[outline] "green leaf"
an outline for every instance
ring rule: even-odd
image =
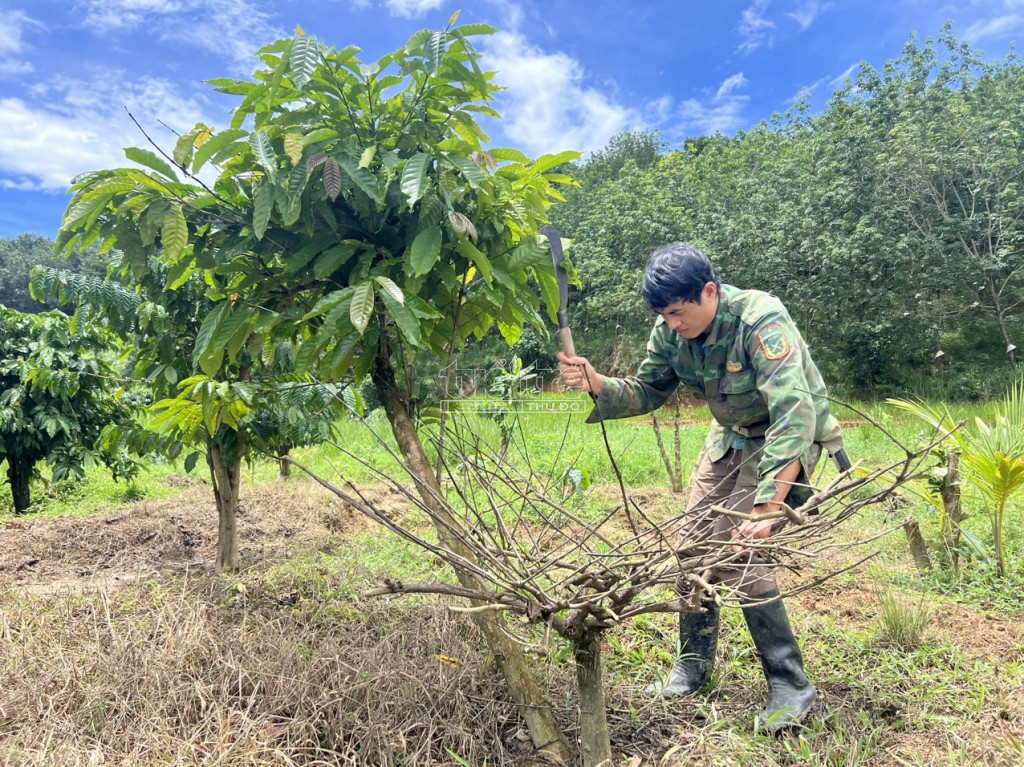
[[[325,251],[318,257],[314,267],[314,276],[318,279],[323,279],[334,273],[337,269],[351,259],[357,251],[355,247],[343,244],[329,249]]]
[[[491,35],[496,33],[496,28],[486,24],[478,23],[467,24],[457,28],[452,31],[461,37],[477,35]]]
[[[312,310],[302,317],[302,321],[307,321],[312,318],[326,314],[328,312],[343,301],[352,297],[354,293],[354,288],[349,287],[330,293],[319,300]]]
[[[265,131],[258,131],[250,135],[249,142],[257,160],[267,173],[272,180],[276,172],[276,155],[272,147],[269,137]]]
[[[424,51],[428,66],[428,72],[433,75],[437,75],[443,62],[445,47],[447,40],[447,34],[443,31],[438,30],[432,33],[428,43],[424,47]]]
[[[376,203],[381,206],[383,200],[376,176],[367,169],[359,167],[357,163],[348,158],[343,158],[337,162],[353,181],[355,185]]]
[[[364,334],[373,314],[374,304],[374,294],[372,283],[368,282],[355,287],[350,310],[350,317],[352,324],[360,334]]]
[[[461,255],[469,260],[478,268],[486,283],[491,284],[493,277],[491,264],[487,256],[473,245],[469,240],[464,238],[459,240],[456,246],[456,251]]]
[[[409,255],[409,264],[411,272],[411,276],[416,277],[429,273],[434,265],[440,259],[442,240],[442,232],[439,226],[423,230],[417,235],[410,246]]]
[[[518,271],[542,264],[553,263],[549,243],[545,237],[539,235],[525,238],[519,246],[513,249],[505,266],[508,271]]]
[[[110,200],[110,196],[103,196],[84,202],[79,202],[74,204],[65,212],[61,227],[64,230],[69,231],[74,229],[84,222],[88,220],[99,211],[106,207]]]
[[[286,181],[286,187],[283,199],[278,198],[278,204],[281,211],[283,226],[290,226],[296,222],[301,214],[302,196],[306,186],[307,172],[305,165],[298,165],[289,172]]]
[[[200,147],[196,149],[192,163],[192,172],[196,173],[213,157],[230,144],[245,136],[247,131],[240,129],[229,129],[215,134]]]
[[[377,346],[380,334],[379,327],[375,324],[368,329],[363,338],[363,353],[356,358],[353,373],[356,381],[361,382],[372,368],[377,358]]]
[[[253,212],[253,231],[257,239],[262,239],[266,231],[272,211],[275,198],[275,187],[265,178],[255,192],[255,196]]]
[[[337,235],[330,231],[322,231],[307,240],[305,245],[293,254],[285,254],[284,276],[291,277],[301,271],[319,254],[328,247],[337,242]]]
[[[475,149],[479,149],[482,141],[484,143],[490,143],[490,137],[471,116],[468,112],[461,111],[452,112],[452,119],[451,124],[455,131]]]
[[[406,341],[413,347],[418,347],[420,342],[420,331],[419,320],[409,307],[397,300],[389,290],[385,289],[380,292],[387,314],[393,318]]]
[[[318,61],[318,42],[316,36],[300,35],[295,38],[292,45],[289,64],[292,82],[301,91],[309,82],[316,69]]]
[[[401,189],[410,207],[416,203],[423,195],[428,185],[427,172],[430,161],[429,155],[422,153],[417,153],[408,160],[402,174]]]
[[[191,473],[195,468],[201,455],[199,451],[194,451],[185,458],[183,466],[186,473]]]
[[[164,250],[164,254],[169,263],[176,264],[188,243],[188,228],[184,216],[181,205],[172,205],[163,218],[161,234],[161,242]]]
[[[557,313],[560,308],[560,292],[558,282],[553,268],[546,269],[537,266],[532,269],[540,289],[547,310],[548,316],[552,323],[557,325],[558,321]]]
[[[213,376],[218,370],[220,366],[218,358],[217,364],[213,365],[216,352],[212,350],[212,342],[218,327],[230,309],[229,303],[225,301],[218,304],[204,319],[197,334],[193,354],[193,364],[199,366],[207,376]]]
[[[458,169],[474,190],[489,180],[490,176],[485,172],[473,161],[461,155],[450,155],[446,158]]]
[[[248,315],[240,322],[232,335],[227,338],[225,346],[229,361],[235,364],[238,353],[254,331],[254,320],[258,319],[259,313],[253,308],[245,307],[234,314],[232,318],[237,315]],[[219,337],[227,323],[218,332],[218,339],[214,339],[216,344],[219,340]]]
[[[575,151],[565,151],[560,153],[544,155],[537,159],[531,168],[531,171],[539,174],[563,164],[577,160],[581,157],[580,153]]]
[[[391,296],[397,303],[404,304],[404,294],[400,287],[390,279],[384,276],[375,276],[374,278],[385,292]]]
[[[503,161],[509,161],[525,165],[530,164],[530,158],[525,154],[519,150],[508,148],[488,149],[488,151],[496,160]]]
[[[360,168],[369,168],[375,158],[377,150],[377,146],[370,146],[363,150],[360,158],[359,165]]]
[[[191,161],[192,155],[195,148],[195,138],[206,129],[197,127],[191,131],[180,136],[176,142],[172,155],[173,160],[178,166],[187,167]]]
[[[152,152],[141,148],[133,147],[129,147],[124,150],[127,159],[151,169],[168,179],[176,182],[179,180],[175,172],[171,166]]]
[[[358,344],[363,336],[358,332],[352,332],[344,337],[338,342],[333,351],[330,359],[325,366],[332,380],[340,379],[348,374],[352,364]]]
[[[213,378],[219,371],[231,340],[238,333],[244,331],[256,313],[252,307],[243,307],[231,313],[230,302],[224,301],[221,305],[227,309],[221,312],[208,342],[198,358],[198,364],[205,374]]]
[[[499,319],[498,324],[499,331],[508,346],[513,346],[521,339],[523,330],[521,323],[517,324],[507,324]]]
[[[337,139],[340,135],[338,131],[332,128],[318,128],[303,136],[303,146],[307,147],[314,144]]]
[[[169,291],[173,291],[178,289],[188,281],[195,272],[196,268],[196,264],[194,259],[183,259],[168,270],[164,288]]]

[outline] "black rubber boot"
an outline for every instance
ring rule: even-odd
[[[760,729],[766,732],[773,733],[798,725],[806,715],[816,700],[816,691],[804,673],[802,656],[794,637],[784,605],[779,598],[772,602],[743,607],[744,616],[755,645],[760,654],[762,665],[769,689],[769,700],[765,711],[762,715]],[[779,591],[775,589],[758,597],[758,601],[778,597]]]
[[[681,612],[679,619],[679,650],[676,662],[666,680],[646,687],[643,692],[647,695],[664,698],[670,698],[692,694],[709,683],[714,666],[719,630],[720,607],[713,601],[705,601],[701,612]]]

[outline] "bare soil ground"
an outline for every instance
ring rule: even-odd
[[[216,546],[217,514],[208,482],[190,477],[173,475],[164,480],[183,489],[181,495],[168,499],[142,501],[108,514],[83,518],[15,519],[0,524],[0,588],[12,586],[21,593],[40,594],[110,588],[161,575],[203,574],[212,572]],[[337,545],[339,540],[366,530],[372,523],[306,481],[247,486],[239,511],[240,558],[250,567],[267,560]],[[389,506],[385,491],[370,490],[377,502]]]
[[[208,485],[188,478],[171,478],[183,491],[173,499],[143,501],[106,514],[72,519],[11,519],[0,524],[0,765],[162,764],[203,765],[456,764],[522,765],[538,763],[500,679],[468,622],[429,599],[359,600],[356,574],[335,571],[316,558],[385,532],[306,481],[248,486],[239,523],[244,572],[227,582],[212,575],[217,519]],[[982,614],[946,601],[934,609],[930,641],[937,649],[925,659],[907,655],[903,676],[884,648],[857,638],[877,619],[878,599],[867,579],[843,577],[791,598],[789,604],[821,696],[807,756],[795,744],[750,736],[752,715],[764,698],[763,684],[744,632],[733,620],[722,642],[722,675],[707,697],[670,706],[648,702],[637,690],[651,678],[635,679],[609,649],[609,701],[614,746],[627,762],[674,765],[1024,765],[1013,743],[1024,739],[1024,623],[1017,617]],[[571,670],[563,663],[537,664],[568,732],[575,733]],[[649,646],[665,640],[618,631],[613,639],[651,658]],[[399,511],[401,497],[370,489],[379,503]],[[642,503],[668,502],[661,491],[643,491]],[[287,562],[311,562],[303,572],[287,572]]]

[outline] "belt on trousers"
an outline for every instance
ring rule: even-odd
[[[746,438],[757,438],[764,437],[771,425],[769,421],[765,421],[743,427],[737,426],[728,427],[733,431],[738,433]]]

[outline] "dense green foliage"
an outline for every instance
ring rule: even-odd
[[[107,465],[117,476],[132,476],[135,466],[118,451],[103,450],[101,437],[106,427],[130,421],[132,413],[113,396],[120,383],[107,352],[112,340],[103,332],[71,320],[59,312],[31,315],[0,307],[0,460],[5,461],[15,510],[23,513],[30,505],[30,480],[42,460],[50,464],[54,481],[70,476],[83,477],[87,466],[98,460]]]
[[[281,342],[293,343],[299,373],[319,361],[326,378],[366,375],[382,341],[407,372],[423,347],[439,353],[496,325],[514,341],[524,321],[542,324],[540,297],[528,281],[536,278],[545,297],[558,296],[548,249],[537,231],[547,206],[560,197],[551,184],[568,180],[549,171],[576,156],[572,152],[531,161],[516,150],[481,149],[487,138],[472,115],[497,116],[487,104],[495,90],[468,40],[491,29],[479,26],[419,33],[403,48],[370,65],[358,62],[356,48],[334,49],[305,34],[267,46],[260,54],[265,66],[252,81],[213,80],[219,90],[242,97],[229,128],[218,132],[200,124],[179,141],[172,158],[190,180],[182,182],[172,164],[146,150],[130,149],[127,156],[153,170],[117,169],[86,174],[77,181],[58,245],[68,248],[98,240],[124,251],[127,269],[137,272],[159,260],[166,290],[179,290],[193,274],[204,277],[212,307],[204,316],[193,355],[205,375],[215,375],[245,347],[271,355]],[[208,162],[218,165],[221,174],[211,189],[195,178]]]
[[[39,313],[56,307],[55,303],[45,305],[33,299],[29,291],[30,271],[36,267],[71,267],[74,271],[102,277],[105,269],[104,260],[95,253],[95,249],[86,249],[84,253],[75,252],[69,256],[70,263],[54,252],[53,243],[38,234],[23,234],[15,238],[0,238],[0,305],[28,313]]]
[[[998,394],[1013,375],[1015,345],[1024,335],[1024,193],[1024,64],[1013,55],[998,63],[984,63],[946,30],[935,40],[908,43],[902,56],[877,71],[867,65],[814,116],[801,105],[747,132],[702,138],[653,160],[661,145],[658,135],[626,134],[578,169],[582,185],[556,213],[556,221],[575,242],[574,259],[587,287],[572,302],[573,323],[584,332],[579,347],[609,365],[618,353],[622,368],[634,363],[636,351],[622,359],[621,348],[642,351],[651,316],[638,297],[642,267],[651,249],[670,240],[690,241],[706,250],[728,283],[772,291],[785,301],[832,382],[865,394],[920,390],[953,397]]]

